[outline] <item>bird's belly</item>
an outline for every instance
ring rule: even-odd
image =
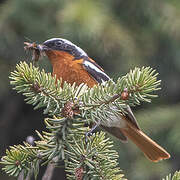
[[[112,106],[112,107],[108,109],[108,118],[101,121],[101,123],[103,126],[110,127],[115,127],[124,128],[128,125],[126,125],[126,121],[123,119],[121,114],[115,114],[113,113],[114,109],[118,109],[114,106]],[[112,110],[113,108],[113,112]]]
[[[57,79],[58,79],[62,78],[63,82],[65,81],[71,84],[76,83],[76,85],[79,85],[83,83],[88,85],[89,87],[93,87],[93,86],[98,83],[82,68],[84,67],[74,65],[75,64],[70,65],[66,63],[63,64],[63,66],[62,65],[62,61],[60,65],[58,64],[54,66],[53,71],[53,75],[56,75]],[[73,66],[73,65],[76,67],[70,67]],[[62,67],[64,67],[63,68],[59,68]]]

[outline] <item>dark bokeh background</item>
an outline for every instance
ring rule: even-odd
[[[134,67],[150,66],[156,69],[160,73],[159,77],[162,81],[162,89],[159,93],[159,98],[153,100],[152,104],[145,104],[135,109],[135,114],[141,126],[153,139],[157,141],[170,152],[172,159],[156,163],[152,163],[146,160],[141,152],[132,143],[124,144],[115,141],[115,146],[120,154],[120,166],[128,179],[139,180],[147,179],[152,180],[160,179],[166,175],[180,168],[180,84],[179,80],[180,72],[180,0],[153,0],[149,1],[139,0],[115,0],[111,1],[95,0],[81,0],[77,1],[71,0],[66,1],[52,0],[1,0],[0,3],[0,155],[5,155],[5,149],[10,145],[22,143],[28,135],[34,135],[34,130],[44,130],[42,110],[34,111],[32,106],[24,103],[23,96],[16,93],[9,84],[9,78],[10,72],[14,70],[16,64],[21,60],[30,61],[30,56],[25,53],[23,47],[23,41],[35,41],[40,43],[52,37],[60,37],[70,40],[84,49],[88,54],[100,64],[111,77],[115,78],[124,74]],[[48,71],[51,70],[49,62],[46,60],[40,62],[40,66],[44,68]],[[8,180],[12,179],[1,173],[0,180]]]

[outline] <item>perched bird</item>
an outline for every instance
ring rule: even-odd
[[[69,41],[61,38],[54,38],[47,40],[42,44],[36,46],[35,48],[33,43],[31,49],[35,49],[45,53],[48,57],[52,65],[53,69],[53,75],[56,75],[57,79],[62,78],[62,80],[72,84],[76,82],[77,85],[84,83],[91,87],[98,84],[110,79],[101,67],[93,60],[79,47],[75,45]],[[122,141],[126,142],[128,138],[138,146],[148,159],[154,162],[158,162],[159,160],[166,159],[170,158],[170,154],[164,149],[150,138],[142,132],[129,106],[126,107],[127,114],[125,115],[114,116],[114,119],[110,121],[112,123],[106,124],[100,124],[104,129]],[[28,42],[26,45],[30,45],[29,49],[31,46]]]

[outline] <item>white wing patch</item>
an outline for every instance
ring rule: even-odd
[[[108,75],[107,75],[100,69],[94,64],[90,61],[86,60],[84,60],[83,64],[85,69],[86,69],[91,76],[99,83],[103,83],[104,81],[108,81],[110,79]]]
[[[105,73],[96,66],[89,61],[85,60],[87,61],[84,61],[84,65],[91,68],[92,69],[93,69],[98,72],[103,74],[106,75]]]

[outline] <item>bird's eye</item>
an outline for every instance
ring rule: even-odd
[[[57,41],[56,40],[55,45],[60,46],[64,43],[61,41]]]

